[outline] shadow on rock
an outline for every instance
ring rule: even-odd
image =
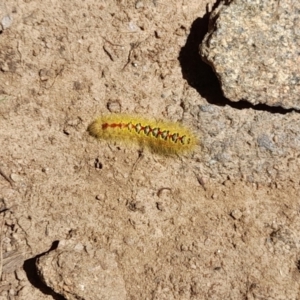
[[[219,81],[211,66],[210,66],[201,59],[199,52],[199,47],[208,31],[209,19],[210,13],[207,12],[202,18],[197,18],[193,23],[186,43],[181,50],[178,58],[181,66],[183,78],[187,81],[189,85],[197,90],[197,92],[211,104],[221,106],[227,105],[237,109],[247,109],[251,108],[260,111],[267,111],[271,113],[277,113],[284,114],[296,110],[292,109],[284,109],[281,107],[273,107],[263,104],[254,105],[244,100],[237,102],[233,102],[223,96],[223,95]],[[216,2],[215,6],[219,4]]]
[[[53,242],[51,247],[49,250],[38,255],[25,261],[23,267],[24,270],[30,283],[35,287],[40,290],[43,294],[50,295],[52,296],[54,300],[65,300],[65,298],[59,294],[56,293],[42,281],[38,274],[38,271],[36,266],[36,262],[38,258],[56,249],[58,245],[58,241],[54,241],[56,242]]]

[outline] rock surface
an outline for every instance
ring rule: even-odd
[[[263,103],[272,106],[281,106],[285,108],[300,109],[300,57],[299,53],[300,43],[300,21],[299,16],[300,2],[291,0],[283,1],[266,0],[258,1],[246,1],[234,0],[228,5],[222,4],[211,14],[209,31],[205,37],[200,47],[200,52],[203,60],[209,63],[215,71],[221,84],[224,95],[232,101],[246,100],[253,104]]]
[[[85,300],[104,299],[126,299],[125,283],[119,271],[117,264],[113,255],[101,249],[92,250],[87,252],[82,244],[78,243],[72,246],[68,243],[57,249],[41,257],[37,261],[37,267],[42,281],[54,291],[69,300],[78,299]]]

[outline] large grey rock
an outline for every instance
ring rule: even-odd
[[[221,84],[224,95],[232,101],[246,100],[254,104],[262,103],[272,106],[281,106],[285,108],[291,108],[300,109],[300,20],[299,16],[300,6],[300,1],[288,0],[283,1],[267,0],[233,0],[227,5],[223,3],[211,13],[209,31],[205,38],[200,46],[200,52],[202,59],[210,64],[215,71]]]

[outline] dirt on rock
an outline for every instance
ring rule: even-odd
[[[8,15],[11,22],[0,34],[0,189],[1,271],[0,300],[91,299],[299,299],[300,277],[299,161],[297,132],[284,126],[298,121],[298,113],[239,106],[224,100],[217,80],[210,67],[201,62],[198,52],[199,44],[207,31],[209,5],[203,1],[77,1],[49,1],[12,0],[2,5],[0,20]],[[97,116],[113,112],[132,113],[149,118],[181,122],[194,131],[200,141],[193,153],[177,156],[162,156],[135,145],[96,140],[88,134],[87,127]],[[289,143],[280,142],[280,136],[290,134]],[[264,125],[277,123],[279,137],[274,138],[275,127]]]

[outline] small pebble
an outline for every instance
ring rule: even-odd
[[[182,244],[181,247],[181,251],[187,251],[188,249],[188,247],[187,246]]]
[[[143,1],[137,1],[135,5],[136,10],[137,9],[145,7],[144,6],[144,5]]]
[[[39,72],[40,79],[43,81],[44,81],[48,80],[47,71],[46,69],[41,69]]]
[[[95,48],[93,44],[92,44],[88,46],[88,49],[87,49],[89,53],[92,53],[94,51],[94,47]]]
[[[8,62],[3,62],[3,64],[1,66],[1,71],[4,72],[8,72],[9,71],[9,67],[7,63]]]
[[[22,177],[20,175],[13,173],[10,175],[11,179],[15,182],[19,182],[22,181]]]
[[[120,113],[121,111],[121,105],[119,101],[117,100],[110,100],[109,102],[108,100],[107,106],[108,110],[113,113]]]
[[[243,215],[243,213],[238,209],[234,210],[229,214],[236,220],[239,220]]]
[[[104,199],[104,195],[103,194],[99,194],[96,196],[96,200],[103,201]]]
[[[83,244],[79,243],[75,245],[74,250],[77,251],[82,251],[84,248]]]
[[[162,202],[157,202],[156,205],[157,209],[161,211],[165,211],[164,206]]]
[[[8,15],[7,15],[3,17],[1,21],[2,28],[4,29],[4,30],[10,27],[12,23],[13,20],[12,17],[11,17]]]
[[[213,193],[211,197],[211,198],[215,200],[216,198],[217,200],[218,196],[216,193]]]

